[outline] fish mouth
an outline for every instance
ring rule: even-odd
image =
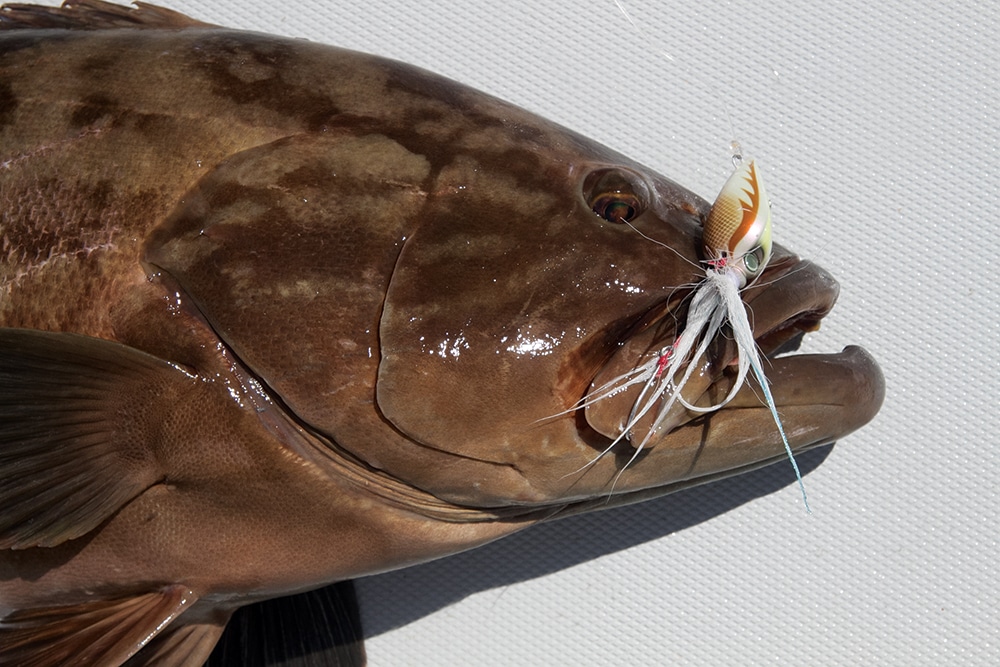
[[[793,449],[802,450],[838,439],[868,422],[880,408],[884,395],[884,380],[878,366],[865,350],[852,346],[837,354],[786,355],[797,348],[804,335],[817,329],[821,320],[831,311],[839,293],[839,285],[827,271],[810,262],[785,254],[776,258],[757,283],[742,293],[773,397]],[[603,448],[630,450],[647,447],[677,446],[672,436],[687,425],[702,424],[727,431],[732,441],[745,443],[754,438],[779,443],[778,432],[756,380],[750,378],[722,408],[707,413],[691,410],[678,400],[661,416],[659,405],[634,422],[630,422],[636,402],[643,400],[644,381],[614,390],[615,383],[658,356],[673,342],[683,326],[688,298],[679,298],[671,305],[659,305],[659,318],[646,317],[621,340],[617,350],[595,376],[583,402],[586,425],[604,438]],[[707,408],[725,400],[736,381],[736,345],[726,326],[710,345],[681,391],[685,403]],[[657,399],[662,406],[671,397],[672,388]],[[722,471],[716,465],[702,472],[713,475]],[[702,442],[702,450],[709,459],[714,453]]]

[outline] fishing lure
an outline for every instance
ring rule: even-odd
[[[810,511],[800,471],[785,433],[765,375],[745,306],[740,293],[758,279],[768,264],[772,249],[772,230],[770,206],[754,161],[739,162],[714,203],[704,225],[705,279],[696,285],[689,307],[686,325],[675,341],[643,364],[597,388],[587,403],[596,402],[637,384],[644,385],[619,436],[612,447],[623,438],[630,438],[632,429],[659,404],[659,408],[652,426],[635,449],[634,459],[662,425],[674,405],[678,402],[690,411],[704,413],[719,409],[731,401],[744,383],[748,372],[752,369],[776,424],[799,485],[806,511]],[[708,407],[692,405],[681,393],[706,353],[709,346],[728,322],[738,350],[736,379],[729,393],[719,402]]]

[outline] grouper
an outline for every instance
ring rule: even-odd
[[[58,8],[8,4],[0,17],[0,665],[202,664],[236,609],[470,549],[545,520],[652,498],[783,460],[786,454],[772,415],[752,381],[714,410],[734,385],[734,348],[724,329],[705,356],[668,421],[622,433],[638,386],[595,397],[595,388],[635,367],[679,334],[702,267],[702,228],[711,205],[672,181],[590,140],[488,95],[399,62],[303,41],[216,27],[146,3],[133,8],[86,0]],[[884,395],[883,377],[873,358],[858,346],[822,356],[788,353],[831,310],[839,288],[829,273],[776,244],[763,276],[742,293],[790,447],[796,453],[840,439],[874,418]]]

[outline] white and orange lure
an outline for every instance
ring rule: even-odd
[[[716,410],[730,402],[742,386],[750,369],[754,372],[775,422],[796,475],[805,507],[809,511],[803,481],[774,402],[740,292],[759,278],[770,260],[772,245],[772,227],[769,201],[763,187],[755,162],[739,163],[716,199],[704,225],[705,279],[697,284],[692,297],[685,326],[674,342],[644,364],[598,388],[588,403],[600,400],[633,385],[644,384],[620,436],[612,445],[628,436],[641,419],[659,404],[657,416],[647,434],[636,447],[636,456],[661,426],[676,402],[680,402],[688,410],[705,413]],[[715,405],[704,407],[692,405],[681,394],[707,349],[726,323],[730,325],[738,351],[736,380],[728,395]]]

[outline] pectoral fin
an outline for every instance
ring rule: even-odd
[[[156,457],[157,433],[169,410],[171,395],[198,381],[173,365],[129,347],[104,340],[72,334],[0,328],[0,548],[15,549],[56,545],[89,533],[136,496],[165,477]]]
[[[121,599],[93,601],[75,605],[30,609],[15,611],[0,621],[0,666],[15,665],[21,667],[53,667],[67,665],[118,665],[125,661],[160,630],[195,601],[196,597],[191,591],[179,586],[169,586],[161,590]]]

